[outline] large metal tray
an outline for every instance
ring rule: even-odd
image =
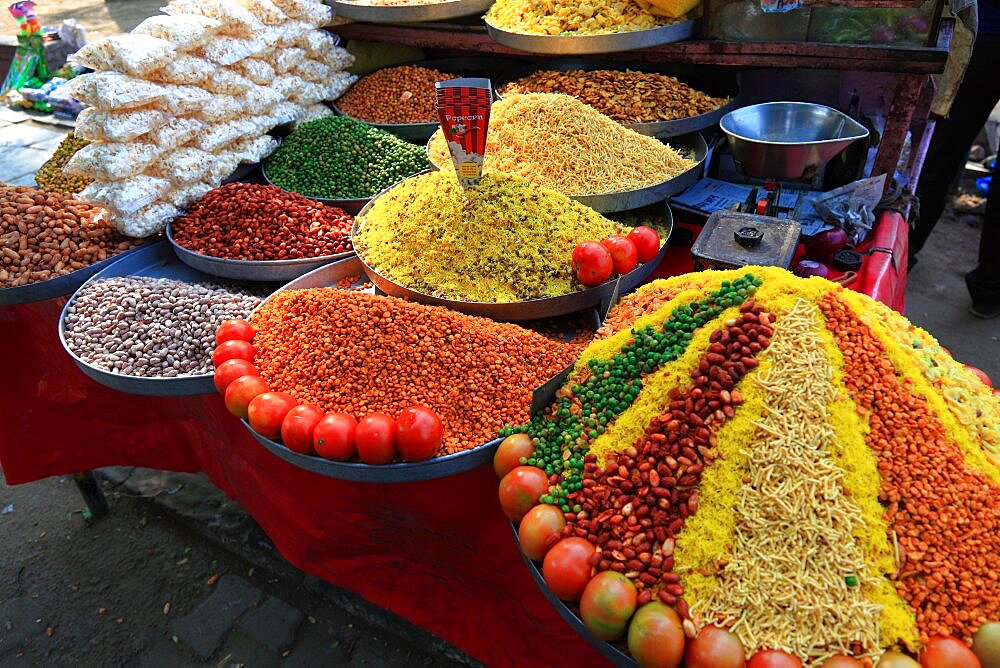
[[[572,35],[546,35],[519,33],[508,31],[495,26],[486,20],[487,32],[493,40],[508,47],[531,53],[558,55],[582,55],[621,52],[647,48],[688,39],[695,33],[696,21],[689,20],[666,26],[644,30],[604,34]]]
[[[192,268],[209,275],[230,279],[246,281],[287,282],[322,266],[354,255],[353,251],[320,257],[265,261],[252,261],[221,258],[194,252],[177,243],[172,234],[172,222],[166,227],[166,237],[180,261]]]
[[[629,70],[673,76],[692,87],[717,97],[724,96],[731,98],[729,102],[709,112],[695,116],[665,121],[634,123],[622,123],[627,127],[641,134],[661,138],[678,136],[710,128],[716,125],[724,115],[737,106],[738,86],[734,80],[731,85],[721,85],[716,81],[689,76],[677,71],[678,66],[658,66],[654,63],[605,61],[590,59],[561,59],[554,61],[542,63],[512,73],[497,83],[497,89],[539,71],[548,70],[562,71],[577,70],[591,71],[596,70]]]
[[[639,208],[661,201],[686,189],[701,178],[705,167],[704,162],[708,152],[707,144],[701,134],[696,132],[671,138],[668,143],[673,147],[683,152],[688,157],[695,160],[696,164],[684,172],[660,183],[634,190],[612,193],[577,195],[570,195],[571,198],[601,213],[610,213]],[[430,161],[430,140],[427,146],[428,160],[433,167],[439,169],[443,168]]]
[[[500,58],[470,57],[419,61],[404,64],[469,76],[484,76],[491,79],[491,73],[501,70],[508,70],[520,65],[519,61],[513,61]],[[423,123],[401,124],[379,124],[357,119],[368,124],[391,133],[401,139],[418,144],[427,142],[440,125],[438,121]],[[340,115],[349,116],[335,103],[331,103],[333,110]],[[491,0],[486,5],[493,4]],[[390,67],[402,66],[397,64]]]
[[[646,280],[665,257],[673,224],[672,214],[669,207],[664,206],[664,230],[660,230],[663,242],[657,255],[653,260],[642,264],[626,275],[587,289],[558,296],[504,303],[462,301],[432,296],[404,286],[384,276],[367,264],[360,252],[356,250],[364,271],[377,288],[386,294],[426,304],[442,306],[464,313],[486,317],[500,321],[524,321],[565,315],[593,307],[610,299],[616,292],[623,293],[630,291]],[[351,236],[356,239],[360,223],[375,201],[387,191],[383,191],[357,215]]]
[[[358,462],[345,462],[328,460],[315,455],[307,455],[293,452],[280,443],[260,436],[250,428],[249,423],[244,420],[244,424],[257,441],[275,455],[294,465],[314,473],[330,477],[358,482],[385,483],[401,483],[427,480],[454,475],[476,468],[491,461],[496,448],[503,439],[497,438],[465,451],[420,462],[406,462],[381,465],[370,465]],[[321,267],[283,286],[279,291],[337,286],[339,282],[348,277],[361,276],[361,280],[355,285],[368,284],[371,292],[377,292],[364,275],[364,267],[360,260],[354,257]],[[592,314],[595,327],[600,324],[600,315],[595,308]]]
[[[16,287],[0,288],[0,306],[37,302],[72,294],[92,276],[117,261],[145,247],[139,246],[127,250],[84,268],[47,280]]]
[[[423,5],[399,6],[372,6],[338,0],[332,0],[331,4],[337,17],[371,23],[410,23],[440,21],[482,14],[493,4],[493,0],[453,0]]]
[[[142,276],[166,278],[190,282],[218,281],[215,277],[200,272],[180,262],[167,241],[162,241],[145,245],[95,274],[79,288],[67,302],[60,315],[59,326],[59,337],[65,351],[85,374],[97,382],[113,389],[132,394],[154,396],[186,396],[214,393],[213,373],[169,378],[161,377],[148,378],[113,373],[91,365],[76,355],[68,345],[65,336],[65,321],[70,307],[80,289],[92,282],[104,278],[130,276]]]

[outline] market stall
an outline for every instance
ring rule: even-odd
[[[695,518],[691,490],[714,457],[685,443],[683,483],[622,527],[658,519],[628,548],[608,545],[615,506],[583,509],[599,452],[630,473],[629,445],[658,410],[686,398],[677,392],[714,392],[710,412],[688,408],[694,432],[713,419],[751,426],[730,389],[765,361],[803,375],[786,351],[819,341],[800,334],[805,320],[823,315],[836,327],[868,308],[884,329],[902,328],[906,270],[907,190],[916,181],[927,136],[928,75],[943,69],[949,35],[939,8],[879,16],[899,33],[895,46],[870,46],[845,26],[832,31],[820,15],[803,28],[802,41],[697,39],[688,4],[635,1],[609,31],[600,7],[577,19],[520,12],[516,0],[482,3],[335,2],[354,21],[323,32],[330,10],[308,0],[174,3],[130,34],[89,45],[77,59],[96,71],[70,83],[87,108],[34,189],[5,188],[0,277],[0,399],[12,415],[0,431],[0,464],[11,485],[117,464],[202,473],[248,510],[291,563],[418,623],[488,665],[647,664],[641,642],[621,639],[631,611],[604,631],[538,564],[552,545],[528,545],[515,523],[529,512],[554,513],[575,538],[623,555],[589,560],[585,572],[619,573],[642,604],[656,598],[676,611],[681,644],[698,636],[705,620],[689,612],[664,551],[682,526],[660,522],[659,509]],[[778,643],[806,659],[848,653],[871,660],[893,646],[915,654],[930,631],[972,637],[973,623],[929,626],[887,597],[858,603],[866,624]],[[988,391],[936,348],[915,363],[946,369],[920,386],[951,439],[975,451],[947,410],[996,412]],[[441,57],[350,74],[354,57],[339,42],[361,39],[423,47]],[[692,604],[732,620],[738,596],[717,600],[685,573]],[[874,372],[844,344],[835,381]],[[494,477],[519,465],[537,485],[520,496]],[[628,331],[669,306],[663,331]],[[871,602],[899,614],[880,637]],[[501,470],[509,438],[534,438]],[[851,489],[875,509],[872,477]],[[897,340],[888,350],[896,370],[910,350]],[[702,507],[722,517],[725,497],[705,496]],[[997,426],[971,420],[992,449]],[[587,415],[560,403],[582,391]],[[739,635],[752,655],[758,627]],[[622,368],[609,356],[609,339],[622,348]],[[792,69],[824,69],[811,84]],[[816,397],[858,388],[822,386]],[[856,446],[863,429],[837,434]],[[943,382],[958,410],[942,403]],[[819,44],[812,23],[829,28]],[[981,452],[975,462],[995,481]],[[684,374],[706,388],[685,388]]]

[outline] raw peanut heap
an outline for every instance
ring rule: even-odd
[[[352,249],[350,235],[354,218],[342,210],[272,186],[247,183],[229,183],[209,192],[172,225],[173,237],[178,244],[194,252],[229,259],[263,261],[318,257],[347,252]]]
[[[389,297],[324,288],[280,292],[253,316],[256,352],[255,364],[272,389],[288,392],[303,402],[315,404],[326,411],[346,412],[358,418],[370,412],[385,412],[395,417],[407,405],[418,403],[435,410],[445,427],[440,455],[466,450],[491,440],[502,425],[528,419],[532,391],[568,365],[583,346],[550,339],[527,329]]]
[[[929,409],[925,400],[911,393],[909,380],[900,380],[885,353],[884,345],[842,300],[829,295],[819,303],[845,359],[845,383],[852,399],[869,415],[870,432],[864,438],[877,457],[882,478],[882,502],[887,505],[887,517],[899,543],[900,571],[895,577],[898,593],[915,609],[922,643],[937,634],[952,634],[968,638],[983,622],[1000,619],[1000,491],[984,474],[965,465],[961,451],[949,441],[940,420]]]
[[[78,202],[70,196],[24,187],[0,185],[0,288],[15,287],[51,279],[91,265],[141,243],[118,234],[104,218],[100,209]]]
[[[337,105],[347,115],[370,123],[387,124],[404,124],[438,122],[435,82],[457,78],[456,76],[433,69],[413,66],[402,66],[381,69],[360,79],[338,100]]]
[[[656,596],[667,605],[676,606],[683,619],[689,617],[679,574],[673,572],[674,539],[698,505],[698,487],[702,471],[715,459],[715,432],[744,401],[735,386],[758,362],[754,356],[770,344],[772,316],[750,300],[741,306],[742,316],[725,322],[725,328],[713,331],[710,346],[691,374],[694,383],[685,388],[671,389],[669,411],[652,420],[639,440],[623,453],[611,454],[602,465],[595,454],[585,455],[582,488],[569,494],[569,503],[581,507],[578,513],[565,513],[567,524],[562,533],[584,537],[598,547],[592,562],[597,571],[614,570],[631,579],[639,592],[638,601],[642,605]]]
[[[647,73],[629,70],[560,71],[542,70],[504,86],[500,93],[560,93],[570,95],[617,121],[624,123],[643,123],[681,119],[710,112],[727,102],[726,98],[713,97],[684,84],[674,77],[656,73]]]

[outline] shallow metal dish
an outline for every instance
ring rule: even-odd
[[[453,475],[476,468],[491,461],[496,448],[502,439],[496,438],[468,450],[420,462],[404,462],[381,465],[370,465],[359,462],[344,462],[328,460],[315,455],[307,455],[293,452],[277,441],[265,438],[253,431],[247,422],[243,421],[245,426],[258,442],[278,457],[294,465],[314,473],[330,477],[358,482],[385,483],[400,483],[422,481]],[[278,291],[327,287],[335,287],[339,282],[348,277],[361,276],[361,280],[355,285],[368,284],[372,293],[375,289],[364,275],[366,269],[358,258],[352,257],[317,269],[281,287]],[[599,314],[593,309],[591,325],[600,326]]]
[[[194,252],[177,243],[172,234],[172,222],[166,227],[166,237],[178,258],[185,264],[203,273],[222,278],[247,281],[286,282],[294,279],[319,267],[354,255],[354,251],[317,257],[267,261],[252,261],[221,258]]]
[[[484,76],[491,79],[493,72],[508,70],[520,65],[519,61],[513,61],[501,58],[471,57],[467,58],[458,58],[427,60],[389,66],[396,67],[407,65],[439,70],[464,76]],[[423,123],[399,124],[381,124],[355,119],[391,133],[401,139],[414,143],[421,144],[428,141],[440,125],[438,121]],[[335,103],[330,103],[336,114],[353,118],[346,113]],[[492,4],[492,0],[487,4]],[[367,76],[370,72],[362,76]]]
[[[94,281],[104,278],[130,276],[142,276],[166,278],[189,282],[218,281],[214,277],[195,270],[179,261],[168,242],[162,241],[145,245],[95,274],[79,288],[67,302],[60,315],[59,326],[59,335],[63,348],[85,375],[105,386],[131,394],[155,396],[186,396],[214,393],[213,374],[192,375],[169,378],[161,377],[140,377],[113,373],[91,365],[76,355],[69,347],[65,337],[65,323],[69,308],[74,301],[79,290]]]
[[[710,128],[717,124],[722,117],[736,106],[738,87],[734,80],[731,85],[721,85],[709,80],[700,80],[675,71],[678,66],[659,66],[650,63],[605,61],[590,59],[561,59],[555,61],[542,63],[513,73],[497,83],[497,89],[539,71],[602,70],[628,70],[672,76],[693,87],[716,97],[724,96],[730,98],[729,102],[709,112],[695,116],[665,121],[621,124],[643,135],[663,138],[682,135]]]
[[[350,214],[355,215],[366,205],[371,201],[371,198],[341,199],[333,199],[307,195],[302,193],[294,193],[325,204],[339,208]],[[267,175],[266,170],[261,162],[261,173],[266,183],[287,192],[294,192],[285,190],[271,181]]]
[[[58,277],[17,287],[0,288],[0,306],[37,302],[72,294],[91,277],[113,263],[143,248],[146,244],[127,250],[86,267]]]
[[[338,0],[332,0],[331,4],[337,17],[350,19],[354,21],[373,23],[408,23],[440,21],[482,14],[493,4],[493,0],[453,0],[423,5],[401,6],[372,6]]]
[[[612,193],[577,195],[569,195],[569,197],[601,213],[610,213],[639,208],[661,201],[686,189],[701,178],[704,168],[704,162],[708,152],[707,144],[699,132],[670,138],[668,143],[694,160],[696,164],[684,172],[662,182],[634,190]],[[427,146],[428,162],[436,169],[442,168],[431,161],[430,140]]]
[[[791,179],[810,178],[831,159],[852,143],[869,135],[867,128],[836,109],[813,103],[791,102],[771,102],[744,107],[728,113],[720,120],[720,127],[727,135],[738,168],[748,175],[761,178]]]
[[[497,27],[485,20],[488,34],[495,41],[508,47],[532,53],[559,55],[581,55],[607,53],[636,50],[684,40],[689,38],[695,33],[696,21],[692,20],[683,21],[672,25],[637,31],[590,35],[542,35],[511,32]]]
[[[443,306],[459,312],[486,317],[500,321],[524,321],[565,315],[593,307],[610,299],[617,289],[620,294],[632,290],[648,278],[665,257],[673,224],[672,214],[669,207],[664,207],[664,219],[663,226],[666,230],[659,252],[653,260],[642,264],[624,276],[612,279],[600,285],[579,291],[557,296],[505,303],[463,301],[437,297],[413,290],[386,277],[367,264],[360,252],[356,250],[364,271],[377,288],[388,295],[412,300],[420,303]],[[357,215],[351,236],[355,239],[364,216],[377,199],[388,191],[383,191]]]

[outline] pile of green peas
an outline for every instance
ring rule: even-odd
[[[499,434],[527,433],[536,447],[532,457],[522,459],[521,463],[538,467],[550,476],[559,475],[559,482],[550,486],[549,491],[539,498],[542,503],[559,505],[564,512],[580,512],[580,507],[567,504],[567,495],[582,488],[584,460],[591,441],[603,434],[614,419],[630,407],[642,388],[642,377],[653,372],[665,363],[675,360],[683,354],[696,330],[716,318],[727,308],[741,304],[756,291],[762,281],[749,273],[731,282],[723,281],[720,288],[703,299],[674,309],[659,332],[651,325],[632,331],[633,341],[621,347],[619,354],[608,360],[590,360],[588,365],[592,373],[584,383],[572,385],[571,395],[557,398],[551,413],[536,415],[527,425],[520,427],[505,427]],[[579,415],[570,411],[575,397],[583,406]]]
[[[404,179],[428,168],[425,148],[402,140],[389,133],[352,118],[340,116],[327,116],[304,123],[284,139],[278,149],[265,161],[264,168],[269,181],[284,190],[312,197],[332,199],[362,199],[371,197]]]

